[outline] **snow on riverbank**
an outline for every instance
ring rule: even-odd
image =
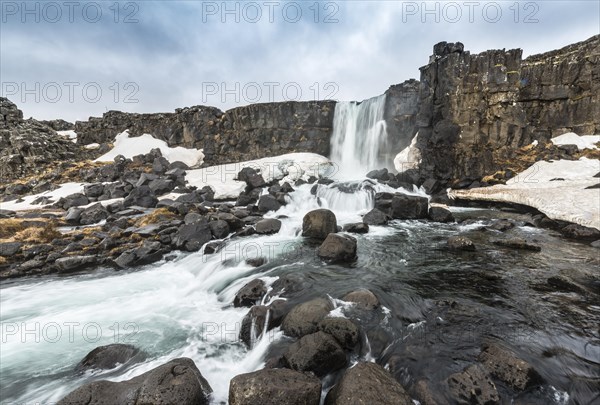
[[[567,133],[551,139],[551,142],[555,145],[576,145],[579,150],[590,149],[596,149],[598,148],[594,145],[600,141],[600,135],[590,135],[580,136],[576,134],[571,132],[572,133]]]
[[[127,158],[131,158],[137,155],[149,153],[153,149],[157,148],[161,150],[162,155],[170,162],[180,161],[191,167],[201,165],[204,159],[204,155],[201,149],[190,149],[182,147],[169,147],[166,142],[155,138],[148,133],[138,137],[129,137],[128,130],[116,135],[113,149],[104,155],[96,159],[97,162],[112,161],[117,155],[122,155]]]
[[[283,155],[236,163],[226,164],[187,171],[186,179],[190,185],[200,188],[207,186],[212,187],[215,192],[215,199],[236,199],[246,186],[244,182],[234,180],[242,168],[249,167],[259,170],[267,184],[277,178],[281,183],[288,182],[293,185],[295,181],[301,178],[306,180],[311,176],[319,177],[333,174],[334,167],[330,160],[320,155],[312,153],[291,153]]]
[[[576,161],[562,160],[550,162],[542,161],[538,162],[503,185],[465,190],[451,190],[447,193],[451,198],[516,203],[534,207],[551,218],[575,223],[585,226],[600,229],[600,188],[587,189],[587,187],[599,185],[600,178],[595,177],[600,171],[600,160],[582,158]]]

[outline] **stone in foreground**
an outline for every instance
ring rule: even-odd
[[[299,337],[316,332],[318,328],[318,323],[334,308],[330,300],[323,298],[317,298],[295,306],[287,315],[283,321],[282,325],[282,329],[286,335],[294,337]]]
[[[290,368],[299,371],[309,371],[320,377],[340,369],[346,366],[347,362],[346,354],[338,342],[329,334],[320,331],[313,334],[304,336],[299,340],[291,345],[283,357],[284,364]]]
[[[312,238],[323,240],[331,233],[337,232],[337,220],[335,214],[331,211],[327,209],[318,209],[309,212],[303,217],[302,236]]]
[[[137,348],[131,345],[125,344],[108,344],[110,345],[100,346],[94,349],[85,356],[76,367],[76,370],[81,371],[92,369],[108,370],[116,367],[120,364],[122,365],[133,362],[137,360],[143,360],[144,356],[142,352]]]
[[[518,391],[522,391],[531,386],[541,382],[542,378],[529,363],[519,358],[514,354],[508,350],[496,344],[491,344],[484,348],[478,359],[492,375]]]
[[[229,394],[229,405],[277,405],[281,404],[296,405],[316,405],[320,404],[321,384],[319,379],[311,375],[287,369],[265,369],[254,372],[240,375],[233,378],[230,383]]]
[[[364,405],[377,404],[412,405],[412,400],[401,385],[382,367],[374,363],[366,362],[362,362],[346,371],[340,380],[329,392],[324,403],[327,405],[364,404]]]
[[[317,252],[318,256],[322,259],[329,262],[350,262],[356,259],[357,245],[357,240],[351,236],[343,234],[330,233],[318,249]]]
[[[59,401],[57,405],[82,405],[93,404],[97,405],[138,404],[152,405],[167,404],[194,405],[208,405],[211,387],[201,374],[192,360],[188,358],[179,358],[171,361],[130,380],[119,382],[113,382],[104,380],[88,383],[69,393],[66,397]]]
[[[447,382],[452,399],[458,404],[465,405],[489,405],[498,404],[500,400],[496,387],[483,367],[473,364],[461,372],[453,374],[448,378]]]

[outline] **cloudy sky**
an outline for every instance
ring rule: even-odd
[[[418,68],[426,64],[434,43],[461,41],[472,54],[490,49],[522,48],[525,56],[558,48],[600,33],[600,9],[598,1],[443,1],[439,2],[383,1],[188,1],[11,1],[1,0],[0,69],[1,93],[20,106],[26,116],[41,119],[63,118],[71,121],[86,119],[112,109],[134,112],[162,112],[185,106],[204,104],[225,109],[254,102],[321,99],[360,100],[383,93],[390,85],[419,76]]]

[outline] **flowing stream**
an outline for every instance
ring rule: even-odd
[[[365,333],[361,358],[387,364],[396,377],[406,385],[423,377],[436,382],[474,362],[484,339],[499,339],[534,366],[546,380],[543,386],[523,395],[524,400],[534,404],[581,404],[598,394],[600,343],[598,332],[600,305],[598,298],[598,250],[586,245],[570,242],[551,231],[528,227],[526,216],[494,210],[454,209],[456,218],[473,218],[469,225],[408,221],[394,221],[387,227],[371,227],[369,234],[358,235],[358,260],[353,265],[327,265],[316,257],[314,245],[300,237],[303,214],[321,206],[335,211],[339,225],[357,221],[374,205],[374,192],[390,190],[368,179],[320,185],[313,196],[310,185],[297,186],[288,205],[266,216],[282,216],[282,230],[276,235],[233,239],[218,254],[178,253],[152,265],[126,271],[100,268],[91,273],[7,281],[0,288],[0,316],[3,324],[0,357],[1,403],[52,403],[90,379],[127,380],[179,356],[191,357],[214,390],[213,403],[227,403],[229,380],[236,375],[259,369],[286,339],[278,328],[262,335],[250,351],[238,339],[241,322],[248,309],[233,308],[234,294],[251,279],[262,278],[269,285],[281,277],[292,279],[297,287],[286,296],[293,304],[318,296],[330,296],[336,304],[336,315],[345,315],[344,303],[336,299],[357,288],[368,288],[378,296],[383,306],[372,318],[359,320]],[[355,104],[340,105],[336,110],[333,159],[341,164],[343,177],[359,179],[376,165],[385,128],[381,120],[384,101],[382,97]],[[74,373],[74,366],[94,347],[117,342],[132,344],[146,352],[146,361],[130,366],[85,375]],[[510,232],[533,240],[543,248],[541,253],[506,250],[491,243],[499,232],[478,230],[496,218],[512,218],[521,224]],[[444,250],[447,237],[462,233],[477,243],[478,251],[458,254]],[[583,287],[581,291],[558,291],[548,288],[548,277],[567,274]],[[244,262],[249,257],[267,257],[268,263],[255,269]],[[499,386],[501,395],[508,391]]]

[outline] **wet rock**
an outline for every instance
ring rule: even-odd
[[[97,203],[83,210],[80,215],[79,223],[82,225],[88,225],[97,223],[107,218],[108,218],[109,214],[102,205],[101,203]]]
[[[366,310],[373,310],[379,307],[380,304],[378,298],[371,291],[364,289],[359,290],[353,291],[345,295],[342,299],[343,301],[355,303],[357,307]]]
[[[239,172],[237,176],[237,180],[240,181],[245,182],[250,189],[265,187],[267,184],[261,174],[260,174],[253,168],[249,167],[245,167]]]
[[[329,234],[337,232],[337,220],[335,214],[331,211],[327,209],[319,209],[308,212],[303,219],[302,236],[312,238],[323,240],[326,239]]]
[[[97,262],[96,256],[89,255],[85,256],[72,256],[59,258],[55,262],[59,272],[64,273],[76,271],[95,265]]]
[[[502,381],[515,390],[522,391],[531,386],[538,384],[542,382],[542,378],[529,363],[519,358],[510,351],[496,344],[488,344],[479,355],[478,359],[491,374],[494,377]]]
[[[256,305],[251,307],[251,308],[242,321],[240,329],[240,339],[247,347],[252,348],[254,345],[256,340],[260,338],[264,330],[266,318],[267,320],[268,307],[261,305]]]
[[[7,242],[3,243],[0,243],[0,256],[7,257],[8,257],[12,256],[20,251],[22,247],[22,243],[18,242]]]
[[[216,215],[216,219],[225,221],[229,225],[230,231],[236,231],[243,228],[244,226],[244,222],[234,215],[230,213],[220,212]]]
[[[78,371],[83,371],[93,369],[105,370],[112,369],[120,365],[131,364],[135,362],[143,361],[145,357],[139,349],[131,345],[125,344],[109,344],[109,345],[97,347],[86,355],[78,364],[75,369]]]
[[[357,241],[353,236],[342,234],[330,233],[325,240],[317,250],[317,255],[322,259],[329,262],[350,262],[356,260],[357,245]]]
[[[278,211],[281,206],[280,202],[273,196],[271,195],[264,195],[259,198],[258,203],[258,207],[259,211],[265,213],[271,211]]]
[[[100,183],[96,183],[96,184],[85,185],[84,188],[84,194],[89,198],[97,198],[99,197],[103,194],[104,190],[104,185]]]
[[[388,169],[386,168],[385,168],[377,170],[373,170],[367,173],[366,176],[367,178],[374,179],[382,181],[386,181],[389,179],[388,176]]]
[[[444,207],[438,206],[433,206],[429,208],[428,213],[429,218],[433,221],[445,223],[454,221],[454,218],[450,210]]]
[[[317,376],[321,377],[346,366],[347,362],[346,354],[342,348],[333,337],[321,331],[304,336],[299,340],[291,345],[283,356],[283,361],[289,368],[299,371],[311,371]]]
[[[320,404],[321,384],[319,379],[311,375],[283,368],[276,368],[272,369],[265,369],[250,373],[238,375],[231,380],[229,391],[229,405],[278,405],[282,404],[293,405],[316,405]]]
[[[241,230],[235,233],[237,234],[233,235],[237,237],[250,236],[256,233],[255,229],[251,226],[246,226],[248,227],[245,227]]]
[[[382,211],[376,208],[375,208],[364,215],[363,220],[364,223],[370,225],[386,225],[389,220],[389,216]]]
[[[496,220],[489,228],[503,232],[504,232],[511,229],[515,227],[514,223],[508,220],[502,219],[498,220]]]
[[[158,202],[158,200],[154,193],[149,187],[144,185],[145,186],[135,187],[125,199],[123,203],[124,207],[137,206],[147,208],[154,208]]]
[[[447,241],[447,247],[452,250],[463,251],[476,251],[475,244],[471,240],[463,236],[451,236]]]
[[[326,398],[325,405],[361,404],[379,404],[412,405],[412,401],[410,397],[403,388],[384,368],[377,364],[368,362],[362,362],[345,371],[338,383],[331,389]]]
[[[254,258],[247,258],[245,261],[245,263],[253,267],[259,267],[263,265],[267,262],[267,259],[263,257],[258,257]]]
[[[357,233],[361,234],[368,233],[369,231],[369,225],[363,222],[359,223],[352,223],[344,225],[343,230],[343,231],[351,233]]]
[[[445,400],[441,399],[431,390],[430,383],[424,379],[418,381],[413,385],[412,390],[414,395],[421,405],[446,405],[449,403]]]
[[[487,405],[498,404],[500,400],[496,387],[483,367],[475,364],[466,368],[461,372],[452,374],[447,380],[450,395],[455,402],[461,405]]]
[[[579,285],[566,277],[561,275],[553,276],[547,279],[547,284],[556,289],[560,291],[580,293],[584,292],[584,288]]]
[[[104,405],[127,404],[131,403],[152,405],[167,404],[198,405],[208,405],[211,387],[201,374],[192,360],[188,358],[179,358],[171,361],[132,379],[119,382],[103,381],[96,381],[85,384],[70,393],[66,397],[59,401],[57,405],[91,404]]]
[[[396,194],[392,199],[390,213],[393,219],[419,219],[426,218],[428,213],[428,200],[426,197],[403,195],[405,194]]]
[[[284,182],[281,186],[281,192],[286,193],[290,193],[295,191],[293,187],[287,182]]]
[[[197,251],[206,243],[212,239],[212,233],[207,222],[201,221],[182,225],[178,230],[173,239],[173,243],[177,249],[184,249],[188,251]]]
[[[305,335],[313,333],[317,331],[319,322],[333,309],[333,305],[328,299],[322,298],[317,298],[295,306],[288,314],[287,314],[282,323],[282,329],[286,335],[293,337],[301,337]]]
[[[360,335],[358,326],[349,319],[340,317],[325,317],[318,325],[319,330],[330,335],[335,338],[338,343],[344,348],[350,350],[357,346]]]
[[[209,222],[209,226],[212,234],[216,239],[222,239],[228,236],[230,232],[229,224],[226,221],[222,220],[215,220],[217,221],[213,221]]]
[[[261,234],[273,234],[279,232],[282,224],[280,220],[271,218],[263,219],[256,223],[255,227],[256,233]]]
[[[575,239],[590,240],[595,240],[600,238],[600,231],[594,228],[586,227],[576,224],[570,224],[560,230],[560,231],[564,236]]]
[[[245,285],[237,292],[233,302],[235,307],[251,307],[261,300],[268,290],[264,281],[260,279],[256,279],[251,281]]]
[[[541,247],[539,246],[528,243],[527,241],[521,238],[514,237],[514,238],[503,239],[492,241],[496,245],[513,249],[528,250],[537,252],[541,251]]]

